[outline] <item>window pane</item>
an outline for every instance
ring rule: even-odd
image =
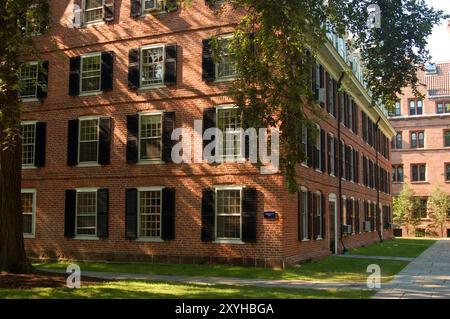
[[[144,10],[149,10],[158,8],[157,7],[157,1],[155,0],[144,0]]]
[[[97,118],[92,120],[84,120],[80,121],[80,129],[79,162],[96,162],[98,153],[98,122]]]
[[[96,235],[96,221],[97,215],[96,213],[97,207],[96,203],[97,199],[97,192],[77,192],[77,200],[76,223],[76,235]]]
[[[437,113],[443,113],[443,104],[442,103],[438,103],[437,106]]]
[[[82,92],[99,91],[100,89],[101,64],[101,58],[99,54],[95,56],[85,57],[82,58],[82,72],[81,79],[82,77],[81,90]]]
[[[217,208],[217,237],[220,238],[240,239],[241,223],[241,203],[240,190],[217,190],[217,203],[216,201]]]
[[[21,125],[22,145],[22,164],[25,165],[30,165],[34,164],[35,142],[35,124],[27,124],[25,125]]]
[[[86,23],[101,20],[103,19],[103,0],[85,0],[85,12],[84,16],[85,20]]]
[[[33,234],[33,222],[34,208],[33,201],[34,197],[34,193],[21,193],[22,214],[23,218],[23,233],[26,234]]]
[[[412,180],[414,181],[418,181],[418,169],[417,165],[413,165],[412,168]]]
[[[146,49],[142,50],[142,76],[141,83],[143,86],[161,83],[163,83],[163,71],[164,55],[164,51],[163,47],[159,47],[155,48]]]
[[[240,129],[241,127],[241,118],[237,108],[231,108],[227,109],[218,109],[218,128],[224,133],[223,150],[223,155],[239,156],[241,152],[241,138],[242,138]]]
[[[446,180],[449,181],[450,181],[450,164],[447,164],[446,167]]]
[[[422,100],[418,100],[420,101],[417,101],[417,114],[420,115],[423,113],[423,104]]]
[[[20,76],[19,74],[20,82],[20,97],[25,98],[36,97],[37,84],[38,66],[37,64],[23,64],[20,70]]]
[[[139,237],[160,237],[161,233],[161,191],[141,191],[139,194]]]
[[[162,146],[161,133],[161,115],[148,115],[140,117],[140,160],[156,160],[161,158],[161,150]]]
[[[409,104],[409,109],[410,115],[415,115],[416,113],[415,101],[410,101]]]
[[[445,147],[450,147],[450,131],[446,131],[445,133],[444,131],[444,143]]]
[[[446,103],[445,108],[445,113],[450,113],[450,103]]]
[[[401,166],[399,166],[397,171],[398,181],[399,182],[403,182],[404,178],[403,177],[403,167]]]
[[[234,56],[230,54],[229,49],[230,39],[222,39],[220,42],[220,56],[219,61],[217,67],[217,75],[219,78],[223,78],[232,77],[236,75],[237,71]]]
[[[420,181],[425,181],[426,179],[426,167],[425,165],[421,165],[419,166],[420,174]]]

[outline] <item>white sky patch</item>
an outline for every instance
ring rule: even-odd
[[[428,39],[428,48],[432,57],[432,62],[446,61],[450,61],[450,34],[447,28],[447,21],[443,20],[440,25],[436,26],[435,27],[432,34]],[[426,0],[426,3],[436,9],[444,10],[444,13],[450,13],[450,0]]]

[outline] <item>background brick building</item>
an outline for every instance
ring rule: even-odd
[[[348,58],[343,40],[331,35],[319,54],[317,66],[312,74],[325,119],[319,123],[319,140],[313,144],[311,131],[305,129],[302,140],[309,158],[298,170],[302,191],[297,194],[287,193],[282,174],[261,175],[258,169],[247,162],[243,164],[172,163],[169,155],[171,148],[170,134],[173,128],[192,128],[195,120],[203,120],[203,127],[213,126],[235,128],[237,122],[232,99],[225,95],[233,70],[225,55],[217,65],[212,62],[208,39],[214,36],[231,34],[238,20],[238,14],[227,9],[219,16],[202,0],[193,0],[193,6],[184,9],[174,7],[170,0],[161,7],[149,0],[79,2],[82,18],[80,27],[68,28],[74,9],[72,0],[49,1],[53,20],[50,33],[35,37],[41,53],[39,63],[31,61],[21,76],[25,84],[22,94],[26,107],[23,117],[23,202],[26,227],[26,246],[30,255],[35,257],[197,263],[219,262],[268,267],[284,265],[340,252],[345,248],[361,245],[391,236],[390,141],[394,133],[382,109],[371,107],[370,98],[363,87],[356,57]],[[351,65],[355,74],[343,77],[342,85],[346,93],[338,92],[337,81]]]
[[[438,184],[443,191],[450,195],[450,62],[427,65],[427,71],[419,74],[422,85],[420,91],[426,98],[422,100],[415,98],[411,90],[407,89],[397,104],[396,110],[389,119],[398,133],[393,142],[392,148],[393,180],[393,194],[396,195],[400,193],[405,182],[410,183],[417,196],[421,198],[424,207],[419,213],[422,217],[422,223],[415,230],[411,229],[409,235],[403,228],[403,236],[439,236],[440,232],[433,228],[426,203],[427,199]],[[444,235],[449,236],[449,230]]]

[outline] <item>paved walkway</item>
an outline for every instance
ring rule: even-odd
[[[400,299],[419,299],[441,298],[450,299],[450,240],[439,240],[429,248],[394,277],[394,279],[391,283],[382,285],[382,290],[375,295],[375,298]]]
[[[156,281],[161,281],[183,283],[208,284],[238,285],[243,286],[253,286],[273,288],[286,288],[309,289],[349,289],[368,290],[366,283],[325,282],[313,281],[287,280],[253,279],[236,278],[214,277],[197,277],[183,276],[161,275],[134,274],[122,273],[101,272],[83,271],[82,269],[82,276],[109,280],[133,280]],[[57,273],[67,273],[63,270],[58,270],[38,269],[42,271]]]
[[[339,255],[339,257],[343,257],[355,259],[366,259],[383,260],[387,260],[404,261],[408,261],[410,262],[415,260],[415,258],[404,257],[384,256],[376,256],[364,255],[360,255],[342,254],[344,255]]]

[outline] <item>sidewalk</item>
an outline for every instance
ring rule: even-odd
[[[395,277],[391,283],[383,285],[383,289],[376,294],[374,298],[387,299],[419,299],[441,298],[450,299],[450,240],[439,240],[424,252],[400,272]]]
[[[82,271],[82,276],[102,279],[109,280],[129,280],[160,281],[181,283],[233,285],[244,286],[252,286],[274,288],[315,289],[347,289],[368,290],[365,282],[361,283],[329,282],[310,281],[290,280],[251,279],[216,277],[200,277],[180,276],[158,275],[136,274],[120,273],[102,272]],[[56,273],[67,273],[63,270],[58,270],[38,269],[41,271]]]

